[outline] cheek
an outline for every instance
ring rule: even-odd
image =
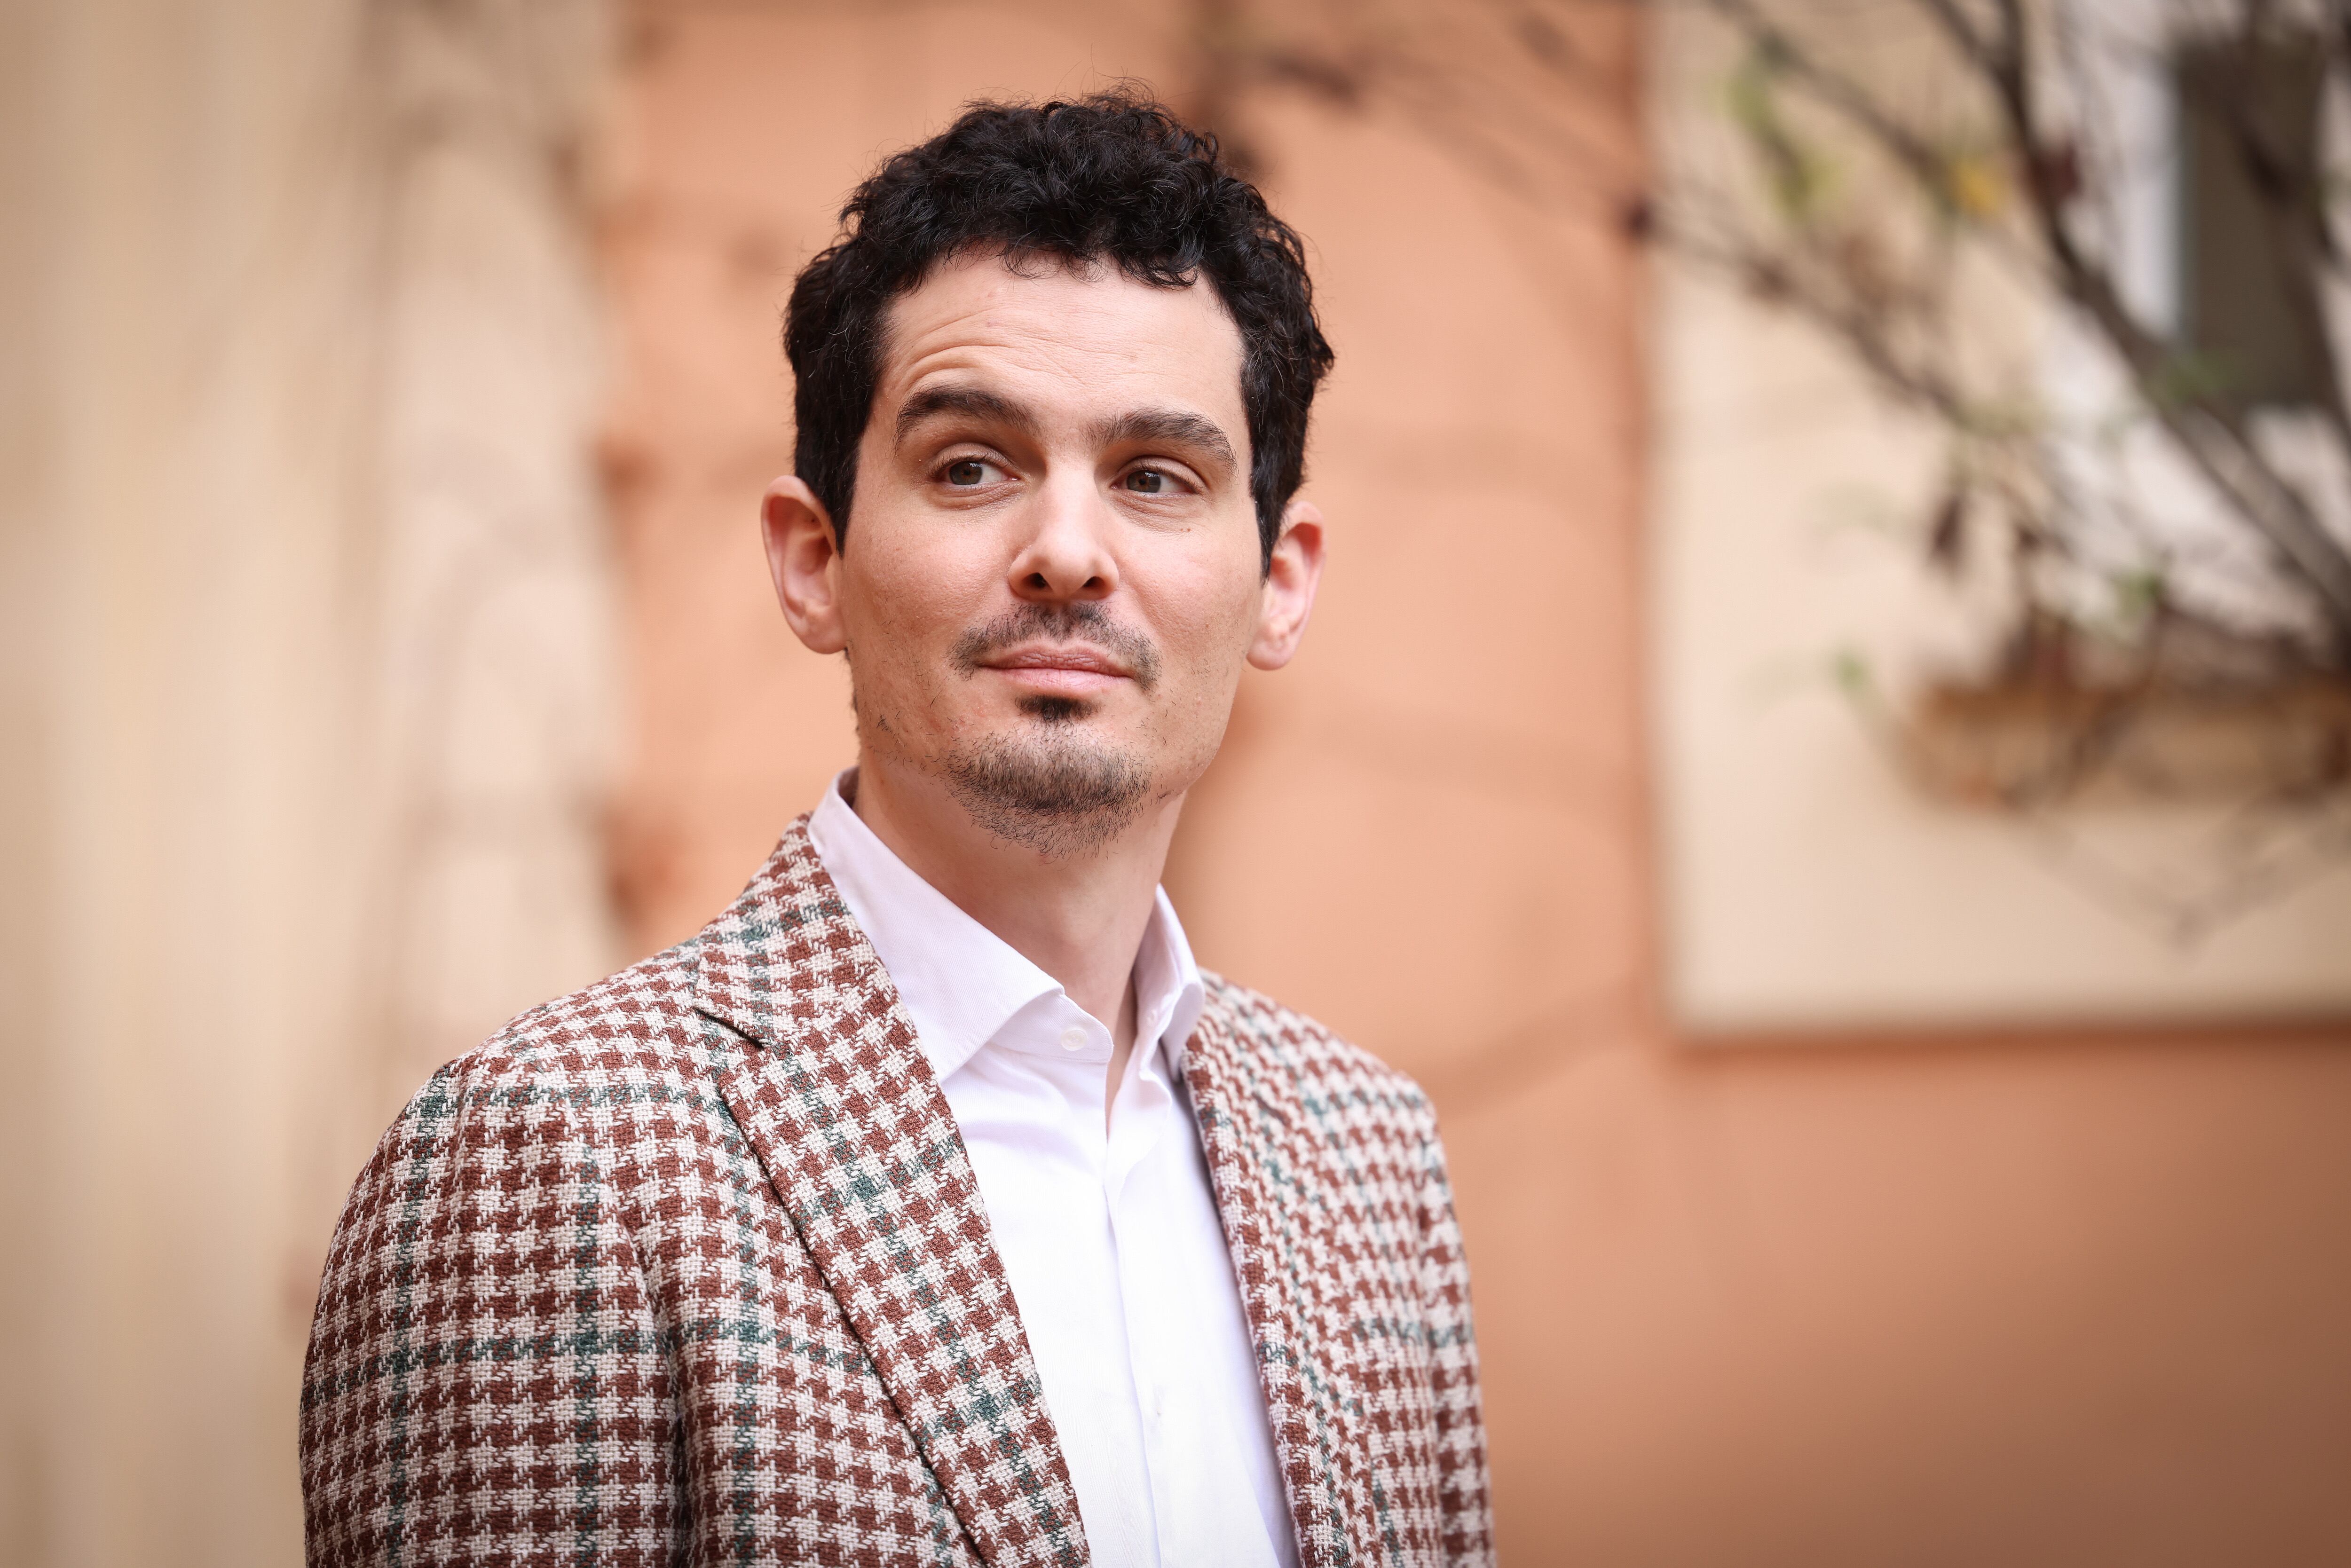
[[[845,562],[844,611],[852,664],[861,674],[895,681],[919,677],[919,671],[940,664],[946,651],[977,618],[975,608],[985,597],[989,576],[985,564],[959,559],[954,553],[878,527],[862,538],[853,533]]]
[[[1261,591],[1254,570],[1243,580],[1229,570],[1202,572],[1187,585],[1190,591],[1173,600],[1161,622],[1171,673],[1183,682],[1189,703],[1208,709],[1198,716],[1221,726],[1232,690],[1237,686],[1257,622]]]
[[[931,586],[914,578],[900,578],[893,574],[873,578],[860,597],[859,627],[852,627],[852,645],[857,629],[865,631],[864,642],[869,652],[883,652],[902,658],[921,653],[928,645],[934,629],[943,617],[943,607],[931,602]]]

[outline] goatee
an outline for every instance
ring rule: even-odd
[[[1035,695],[1018,705],[1030,722],[1017,737],[998,735],[956,747],[943,759],[949,786],[976,821],[989,832],[1054,859],[1083,853],[1113,839],[1135,819],[1149,794],[1152,775],[1142,758],[1088,738],[1081,726],[1095,706],[1083,698]],[[1022,604],[963,635],[952,653],[954,664],[967,676],[977,675],[989,655],[1024,641],[1082,642],[1118,654],[1139,691],[1150,692],[1159,676],[1159,654],[1147,637],[1116,621],[1097,603],[1084,601],[1061,605]]]
[[[1152,777],[1139,760],[1118,750],[1093,744],[1074,732],[1074,727],[1040,713],[1043,731],[1016,738],[998,735],[950,752],[945,759],[945,774],[955,795],[979,825],[995,835],[1055,859],[1080,855],[1110,841],[1134,821],[1148,796]]]

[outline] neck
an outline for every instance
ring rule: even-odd
[[[1184,799],[1180,794],[1152,802],[1113,837],[1080,853],[1050,856],[987,831],[935,779],[862,753],[851,806],[878,838],[928,883],[1060,984],[1072,1001],[1107,1027],[1123,1054],[1134,1028],[1131,977]]]

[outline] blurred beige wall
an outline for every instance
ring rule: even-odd
[[[301,1361],[327,1240],[349,1182],[395,1109],[436,1066],[520,1009],[616,962],[601,833],[612,618],[590,433],[602,392],[583,202],[571,184],[607,75],[605,9],[594,0],[471,7],[416,0],[78,0],[0,7],[0,1180],[5,1186],[0,1271],[0,1562],[30,1565],[293,1563],[302,1553],[294,1438]]]
[[[1168,879],[1204,960],[1333,1023],[1423,1078],[1444,1112],[1477,1278],[1503,1546],[1510,1561],[1611,1565],[2333,1563],[2351,1551],[2351,1030],[1784,1040],[1770,1045],[1692,1044],[1664,1021],[1644,696],[1646,298],[1636,256],[1578,213],[1533,216],[1403,125],[1270,94],[1244,106],[1278,207],[1307,235],[1340,367],[1319,410],[1310,490],[1332,518],[1332,562],[1307,652],[1289,672],[1249,683],[1224,756],[1192,801]],[[625,340],[624,397],[606,451],[626,570],[635,730],[615,858],[638,947],[676,940],[717,909],[851,749],[843,679],[792,643],[768,598],[754,531],[758,486],[789,464],[789,384],[773,337],[791,272],[830,236],[838,199],[880,153],[936,130],[971,95],[1071,91],[1123,73],[1187,92],[1201,9],[898,5],[863,13],[786,5],[646,10],[626,75],[627,171],[606,250]],[[1627,13],[1595,7],[1574,42],[1609,87],[1583,131],[1605,151],[1634,151],[1638,63]]]

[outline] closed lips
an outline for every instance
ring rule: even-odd
[[[1123,663],[1106,652],[1079,643],[1019,649],[983,659],[983,666],[1005,670],[1061,670],[1124,677],[1131,673]]]

